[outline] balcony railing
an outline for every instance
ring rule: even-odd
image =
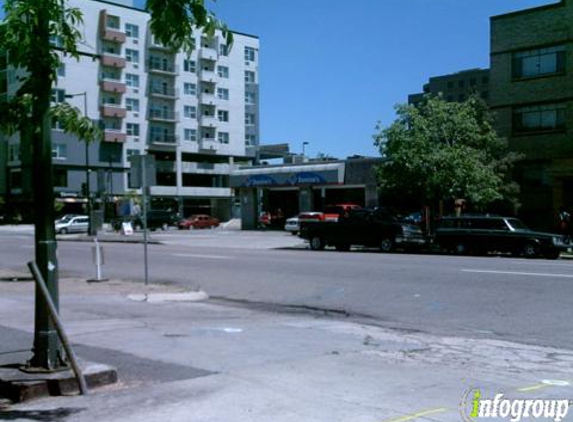
[[[201,104],[212,105],[216,104],[217,100],[217,97],[212,93],[208,93],[202,92],[200,95],[200,102]]]
[[[219,142],[213,138],[202,138],[200,144],[200,149],[204,150],[208,150],[215,151],[219,149]]]
[[[202,47],[199,51],[199,57],[202,59],[208,60],[215,61],[218,59],[218,55],[216,50],[213,48],[206,47]]]
[[[104,141],[107,142],[115,142],[122,143],[126,142],[127,135],[120,130],[114,129],[104,129]]]
[[[178,143],[178,138],[176,134],[170,133],[164,134],[166,133],[150,133],[149,138],[149,142],[150,144],[154,144],[171,145],[176,146]]]
[[[100,108],[100,110],[102,117],[107,117],[122,118],[126,117],[126,109],[123,107],[119,105],[115,104],[102,104]]]
[[[174,111],[170,110],[156,109],[150,109],[148,113],[148,119],[151,120],[159,121],[178,122],[178,113]]]
[[[126,59],[123,57],[119,55],[111,53],[105,52],[101,54],[101,61],[102,65],[107,66],[118,68],[125,68],[126,64]]]
[[[200,73],[200,78],[202,81],[211,82],[215,82],[217,77],[216,73],[212,70],[210,70],[202,69]]]
[[[148,91],[149,95],[153,96],[160,97],[175,99],[179,98],[179,91],[175,88],[171,86],[155,85],[150,85]]]
[[[202,115],[201,118],[201,126],[212,127],[217,125],[218,124],[218,120],[216,117],[209,115]]]
[[[174,75],[178,75],[178,70],[174,63],[170,62],[155,61],[151,60],[148,63],[148,68],[149,72],[154,73],[158,73]]]
[[[101,89],[106,92],[121,93],[125,93],[126,91],[126,84],[119,79],[115,79],[103,78],[100,81]]]
[[[120,43],[124,43],[126,40],[126,34],[119,29],[117,28],[106,27],[102,30],[101,38],[102,40],[115,42]]]

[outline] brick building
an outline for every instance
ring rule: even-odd
[[[561,205],[571,208],[573,204],[573,79],[570,74],[573,69],[573,0],[562,0],[558,3],[491,17],[490,107],[496,116],[496,126],[500,135],[508,138],[511,149],[523,154],[523,159],[519,162],[515,171],[515,178],[521,187],[522,217],[534,227],[552,228],[554,215]]]

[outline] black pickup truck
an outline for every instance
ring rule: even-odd
[[[397,248],[419,248],[425,245],[427,240],[418,226],[401,222],[394,216],[382,210],[353,210],[347,215],[341,216],[338,221],[328,221],[302,222],[299,236],[309,241],[311,249],[320,250],[327,246],[333,246],[338,250],[349,250],[352,245],[359,245],[369,247],[378,247],[384,252],[389,252]]]

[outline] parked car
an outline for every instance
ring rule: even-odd
[[[55,223],[55,230],[57,234],[77,233],[88,232],[89,222],[89,216],[77,215],[79,216],[68,216],[67,218],[58,220]]]
[[[301,224],[299,236],[309,241],[311,249],[320,250],[327,246],[333,246],[338,250],[349,250],[352,245],[360,245],[370,247],[378,247],[384,252],[389,252],[399,248],[420,248],[427,244],[427,239],[418,226],[402,223],[395,216],[380,210],[358,210],[354,209],[342,216],[336,221],[305,222]]]
[[[285,231],[291,232],[293,235],[297,235],[300,229],[300,224],[298,215],[287,219],[284,227]]]
[[[478,254],[486,254],[490,252],[502,252],[509,253],[515,256],[524,256],[528,258],[543,257],[550,259],[557,259],[561,252],[572,246],[566,244],[563,236],[555,234],[532,231],[522,222],[518,218],[487,215],[469,215],[457,217],[445,217],[440,220],[433,240],[444,250],[459,254],[473,253]]]
[[[63,222],[68,221],[72,218],[77,216],[81,216],[78,214],[66,214],[57,219],[55,221],[56,224]]]
[[[218,227],[220,223],[219,219],[208,215],[200,214],[198,215],[193,215],[186,219],[180,220],[178,224],[178,229],[190,229],[192,228],[197,229]]]
[[[362,208],[361,206],[354,204],[338,204],[334,205],[329,205],[325,206],[323,213],[323,221],[336,221],[342,216],[348,215],[352,211],[358,210]]]

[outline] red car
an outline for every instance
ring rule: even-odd
[[[218,218],[212,217],[208,215],[201,215],[193,215],[186,219],[181,220],[178,224],[178,229],[186,229],[188,230],[192,228],[197,229],[209,228],[218,227],[220,223]]]

